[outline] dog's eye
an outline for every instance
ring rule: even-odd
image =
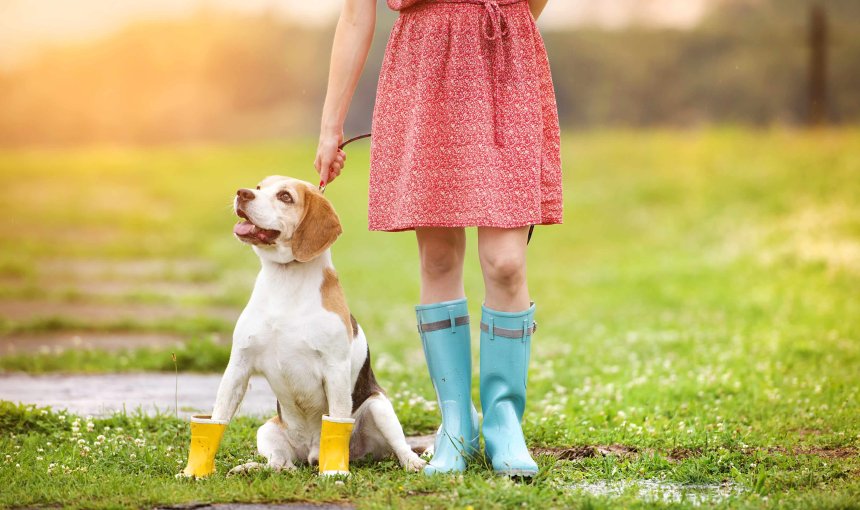
[[[279,200],[285,203],[293,203],[293,198],[289,192],[285,191],[280,191],[277,195],[278,200]]]

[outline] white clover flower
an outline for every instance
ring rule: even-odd
[[[43,459],[43,457],[39,456],[37,456],[36,459],[36,461],[42,461]]]
[[[137,457],[135,453],[131,453],[129,457],[131,459],[136,459],[136,457]]]

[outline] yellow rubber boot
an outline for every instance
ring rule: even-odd
[[[209,416],[198,415],[191,418],[191,440],[187,465],[182,474],[188,477],[202,478],[211,475],[215,470],[214,460],[228,422],[219,420],[214,420]]]
[[[319,471],[321,476],[349,475],[349,443],[355,420],[350,418],[342,419],[333,418],[323,414],[320,442]]]

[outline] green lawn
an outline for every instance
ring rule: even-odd
[[[723,129],[697,132],[601,132],[574,134],[564,140],[566,224],[537,228],[529,251],[530,285],[540,327],[534,341],[524,430],[531,445],[572,460],[540,455],[541,474],[532,484],[512,484],[477,464],[463,477],[429,479],[401,472],[393,462],[359,465],[344,485],[318,479],[310,470],[225,479],[226,469],[253,455],[255,419],[240,418],[228,431],[215,478],[197,483],[172,478],[186,454],[188,426],[170,417],[116,416],[72,429],[73,416],[6,405],[0,414],[1,506],[64,505],[87,507],[135,507],[190,501],[349,501],[364,507],[517,507],[692,506],[696,501],[653,500],[628,487],[615,496],[588,496],[582,485],[639,483],[726,484],[732,496],[709,502],[728,507],[853,508],[860,506],[860,397],[860,150],[860,130],[804,132]],[[230,200],[237,187],[253,185],[267,174],[282,173],[314,182],[313,141],[289,143],[174,149],[113,149],[0,152],[0,181],[8,208],[0,220],[0,307],[13,301],[52,312],[2,317],[0,334],[24,339],[54,332],[155,331],[182,335],[194,341],[180,352],[179,370],[222,370],[226,347],[207,340],[212,333],[229,336],[231,321],[206,314],[207,307],[242,307],[258,263],[249,249],[232,239]],[[347,173],[326,190],[346,228],[332,252],[352,310],[370,336],[378,378],[391,394],[407,433],[429,433],[438,419],[413,322],[418,270],[413,235],[366,232],[367,145],[350,146]],[[0,356],[0,370],[59,371],[174,370],[169,350],[153,348],[119,354],[95,351]],[[140,307],[136,318],[93,319],[62,313],[63,306]],[[466,286],[473,314],[479,312],[482,288],[471,231]],[[183,311],[177,319],[154,318],[146,312],[157,305]],[[590,447],[616,445],[608,455],[580,455]],[[92,281],[119,284],[120,291],[105,295]],[[184,290],[176,293],[145,287],[155,280]],[[159,264],[142,272],[140,260]],[[96,261],[83,276],[81,263]]]

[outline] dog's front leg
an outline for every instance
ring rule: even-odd
[[[331,365],[326,372],[324,386],[330,414],[322,416],[322,423],[319,447],[319,471],[321,475],[340,475],[349,474],[349,443],[354,423],[351,416],[352,408],[350,377],[350,365],[348,361],[344,363],[339,363]]]
[[[326,374],[324,380],[324,389],[328,404],[328,416],[339,419],[346,419],[351,418],[352,410],[352,394],[350,380],[350,365],[347,361],[346,363],[339,363],[326,369]]]
[[[213,420],[225,421],[229,422],[235,414],[246,393],[251,373],[251,368],[250,363],[241,356],[237,357],[234,351],[222,378],[217,393],[212,415]]]
[[[237,354],[235,348],[233,353],[220,383],[212,416],[194,416],[191,420],[191,444],[189,450],[188,463],[182,474],[189,477],[205,477],[211,475],[215,470],[214,460],[226,427],[236,412],[243,398],[246,391],[251,372],[251,364],[242,356]]]

